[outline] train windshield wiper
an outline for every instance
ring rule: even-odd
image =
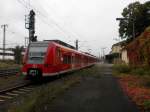
[[[36,56],[32,57],[28,57],[31,59],[43,59],[45,57],[39,56]]]

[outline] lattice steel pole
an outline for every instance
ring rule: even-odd
[[[1,24],[1,28],[3,28],[3,58],[2,58],[4,61],[5,57],[5,46],[6,44],[5,43],[6,39],[5,41],[6,31],[6,27],[8,27],[8,25],[6,24],[2,25]]]

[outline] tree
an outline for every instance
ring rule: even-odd
[[[136,37],[139,36],[144,30],[144,29],[150,25],[150,2],[145,2],[147,3],[142,4],[139,2],[135,2],[130,4],[125,8],[123,10],[122,15],[124,19],[120,20],[119,29],[119,33],[121,38],[124,39],[131,40]],[[134,35],[135,37],[133,37]]]
[[[22,60],[22,52],[24,48],[23,46],[17,46],[13,49],[14,55],[14,59],[17,64],[20,64]]]

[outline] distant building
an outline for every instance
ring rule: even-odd
[[[15,48],[6,48],[5,51],[5,60],[14,60],[14,54],[13,49]],[[3,48],[0,48],[0,60],[2,60],[3,54]],[[25,52],[25,48],[22,53],[23,56]]]
[[[122,46],[120,41],[119,43],[113,44],[111,50],[112,48],[111,53],[111,54],[116,53],[121,53]]]
[[[111,63],[124,63],[128,64],[129,62],[127,50],[125,48],[126,44],[127,44],[125,40],[123,41],[122,41],[112,45],[111,52],[107,55],[106,56],[107,61]]]
[[[115,44],[113,44],[111,50],[110,54],[106,55],[106,60],[111,63],[122,63],[123,62],[128,63],[127,52],[125,49],[123,49],[126,44],[126,41],[122,41],[120,42],[119,42]]]
[[[6,49],[5,52],[5,59],[8,60],[6,59],[13,60],[14,60],[14,54],[12,50],[13,49]],[[0,60],[2,60],[3,54],[3,50],[4,49],[0,48]]]

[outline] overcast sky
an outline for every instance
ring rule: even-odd
[[[116,17],[121,17],[121,13],[124,7],[125,7],[130,3],[136,0],[112,0],[110,3],[110,0],[0,0],[0,25],[4,24],[8,24],[6,35],[6,41],[7,47],[12,47],[16,45],[24,45],[24,37],[28,37],[28,32],[25,28],[25,15],[29,13],[29,9],[35,8],[36,14],[36,35],[38,36],[38,40],[59,39],[68,43],[74,45],[74,42],[77,38],[79,41],[79,46],[80,50],[86,51],[90,48],[92,53],[98,56],[99,53],[101,53],[101,48],[106,48],[106,54],[110,51],[112,44],[118,42],[113,38],[118,38],[118,21],[116,21]],[[3,32],[0,28],[0,46],[2,47]],[[148,1],[149,0],[140,0],[141,3]]]

